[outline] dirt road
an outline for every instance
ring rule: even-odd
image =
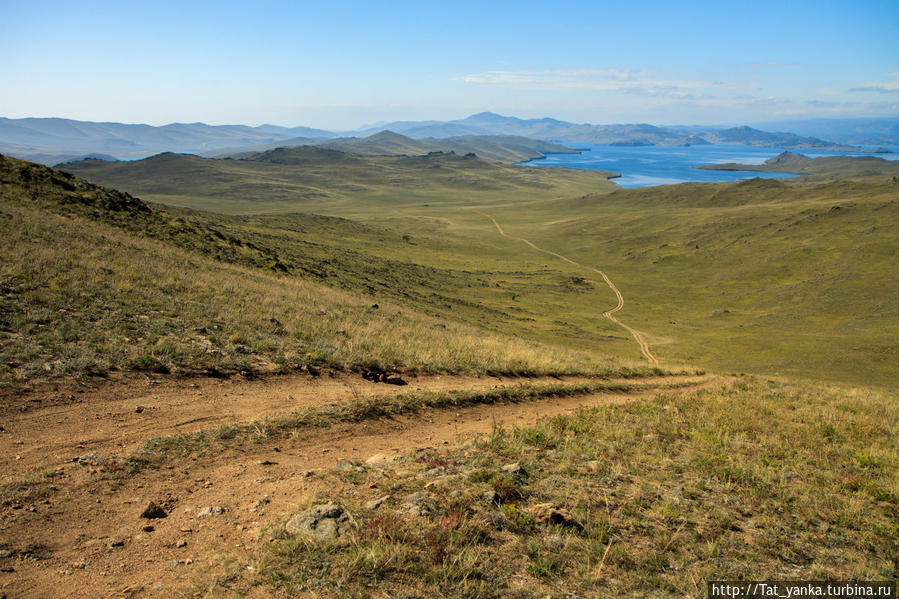
[[[338,482],[332,469],[342,460],[363,462],[375,454],[402,454],[419,447],[447,447],[503,425],[525,425],[584,406],[623,403],[654,395],[652,388],[630,393],[613,392],[567,398],[433,410],[409,416],[299,429],[286,438],[261,438],[237,444],[219,454],[173,458],[159,467],[132,473],[121,467],[123,460],[101,452],[118,450],[119,456],[161,431],[194,430],[216,424],[220,419],[201,419],[218,408],[230,421],[311,402],[353,401],[356,397],[391,392],[388,386],[344,379],[312,380],[307,377],[285,377],[261,381],[165,381],[152,385],[145,381],[113,385],[109,397],[85,397],[82,404],[30,408],[17,420],[7,411],[2,440],[4,451],[19,452],[20,459],[6,462],[4,499],[0,514],[0,591],[10,597],[129,597],[228,596],[224,589],[208,593],[225,571],[252,577],[253,557],[289,515],[313,501],[326,500]],[[518,379],[436,377],[409,381],[412,388],[435,389],[489,388],[523,383]],[[687,391],[720,383],[712,377],[652,377],[641,382],[662,388],[673,383],[689,384]],[[150,500],[165,505],[168,517],[150,521],[139,516]],[[125,432],[121,440],[108,428],[118,423]],[[222,508],[221,513],[202,515],[205,508]],[[83,437],[97,440],[92,447],[79,442]],[[27,482],[16,496],[14,481]],[[78,457],[88,451],[104,459]]]
[[[559,253],[539,247],[525,238],[508,235],[494,218],[486,213],[476,210],[474,211],[484,216],[492,221],[500,235],[512,239],[522,242],[539,252],[556,257],[575,266],[594,272],[600,275],[604,281],[615,294],[618,302],[617,306],[603,313],[604,317],[628,331],[639,345],[642,355],[654,364],[658,364],[657,358],[652,354],[651,350],[642,333],[617,319],[614,315],[624,307],[624,298],[620,291],[611,280],[604,271],[577,262]]]

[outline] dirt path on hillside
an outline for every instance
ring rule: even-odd
[[[399,386],[367,381],[358,375],[338,374],[333,376],[285,375],[252,380],[240,379],[172,379],[135,374],[82,393],[33,394],[4,404],[0,411],[0,471],[8,476],[65,463],[84,454],[118,454],[133,451],[149,439],[183,434],[230,424],[258,421],[270,416],[285,415],[307,409],[374,397],[385,397],[417,391],[485,390],[501,386],[559,383],[560,379],[547,377],[530,379],[483,376],[439,376],[405,377],[409,385]],[[571,384],[582,383],[588,379],[572,377],[563,380]]]
[[[575,266],[589,270],[600,275],[609,287],[616,295],[618,302],[617,306],[604,312],[603,316],[629,332],[638,344],[643,355],[654,364],[658,365],[658,360],[652,353],[649,345],[641,332],[618,320],[614,315],[624,307],[624,298],[620,291],[614,284],[604,271],[579,263],[561,254],[540,247],[525,238],[508,235],[494,218],[486,213],[476,210],[474,211],[484,216],[492,221],[500,235],[512,239],[522,242],[539,252],[556,257]]]
[[[403,455],[414,449],[450,447],[500,426],[532,425],[542,418],[567,413],[583,406],[620,404],[651,397],[659,390],[632,392],[606,392],[583,396],[434,410],[413,415],[299,429],[287,438],[266,438],[240,443],[220,455],[173,458],[158,469],[147,469],[136,474],[106,469],[101,465],[70,461],[53,467],[51,481],[56,491],[0,509],[0,591],[10,597],[114,597],[231,596],[227,590],[228,576],[252,578],[256,568],[253,558],[291,514],[310,504],[329,500],[345,482],[333,468],[344,459],[361,463],[377,454]],[[665,392],[684,393],[725,383],[714,377],[659,377],[642,380],[646,383],[692,382],[689,388]],[[459,388],[473,384],[498,386],[505,383],[489,377],[432,382],[445,388]],[[150,521],[139,516],[150,500],[166,506],[168,517]],[[407,476],[400,462],[384,467],[384,480]],[[385,493],[376,483],[363,489],[360,504]],[[263,395],[278,388],[257,381],[245,383]],[[179,401],[176,386],[158,394]],[[200,515],[207,507],[222,507],[221,515]],[[121,402],[133,402],[146,395],[139,389]],[[178,410],[166,410],[173,420]],[[290,395],[301,396],[296,387]]]

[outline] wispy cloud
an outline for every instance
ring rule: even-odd
[[[577,89],[609,91],[640,94],[649,96],[683,98],[689,95],[687,90],[733,87],[729,82],[692,79],[675,79],[661,78],[649,71],[612,69],[555,69],[553,70],[528,70],[508,71],[498,70],[466,75],[456,78],[467,83],[519,89],[548,90]]]
[[[899,71],[895,71],[887,74],[893,80],[885,81],[876,81],[866,82],[858,86],[852,87],[847,91],[854,92],[864,92],[884,94],[892,94],[899,93]]]

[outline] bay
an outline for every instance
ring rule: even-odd
[[[708,182],[733,181],[755,177],[768,178],[781,178],[799,176],[794,174],[753,171],[734,172],[701,170],[692,168],[697,165],[730,163],[759,164],[787,150],[781,148],[734,145],[672,146],[607,146],[587,144],[563,144],[581,150],[581,154],[550,154],[546,158],[523,163],[527,167],[545,167],[550,166],[592,170],[601,170],[621,173],[621,177],[612,180],[621,187],[632,188],[688,182]],[[790,149],[789,151],[812,157],[840,155],[876,156],[890,160],[899,160],[899,153],[886,154],[816,150],[802,150]],[[890,147],[895,152],[899,149]]]

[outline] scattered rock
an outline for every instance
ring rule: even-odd
[[[385,379],[385,383],[400,386],[404,386],[409,384],[405,380],[398,376],[392,376]]]
[[[499,507],[502,503],[502,499],[500,495],[491,489],[490,491],[485,492],[484,496],[488,504],[495,507]]]
[[[146,525],[142,527],[143,532],[150,533],[150,532],[154,532],[155,528],[154,526],[150,525]]]
[[[176,547],[179,548],[183,548],[187,546],[187,542],[183,540],[177,540],[175,544]]]
[[[313,366],[309,365],[306,365],[306,370],[311,376],[316,377],[320,376],[321,372],[319,369]]]
[[[9,550],[4,549],[0,550],[0,559],[3,559],[11,557],[14,555],[14,552],[10,550]]]
[[[357,462],[350,460],[341,460],[337,462],[337,468],[342,469],[346,469],[355,468],[361,465]]]
[[[313,469],[303,471],[302,476],[306,478],[307,478],[311,477],[317,473],[317,470]]]
[[[430,477],[439,476],[444,474],[446,470],[445,467],[439,466],[429,470],[424,473],[425,476]]]
[[[379,305],[376,303],[371,306],[372,309],[379,309]]]
[[[113,540],[109,543],[109,547],[112,548],[119,547],[123,547],[125,544],[124,540],[116,539],[117,540]]]
[[[266,505],[270,503],[271,501],[270,497],[267,495],[265,495],[256,502],[253,507],[257,509]]]
[[[142,406],[137,406],[135,410],[135,412],[139,414],[143,412],[145,408]]]
[[[217,516],[224,514],[227,510],[227,508],[220,506],[210,506],[200,510],[198,513],[198,517]]]
[[[276,464],[278,463],[273,461],[265,459],[267,460],[262,460],[258,462],[260,466],[261,465],[263,466],[278,465]]]
[[[366,509],[372,510],[376,510],[388,500],[391,498],[388,494],[384,496],[370,501],[365,504]]]
[[[234,346],[234,352],[240,354],[250,354],[251,352],[250,348],[246,346],[241,344],[238,344]]]
[[[528,508],[527,512],[539,523],[549,523],[577,528],[583,528],[566,509],[556,507],[550,503],[544,503],[542,504],[537,504]]]
[[[352,520],[349,514],[338,504],[331,502],[327,504],[318,505],[304,511],[290,519],[285,526],[286,531],[291,534],[307,536],[317,540],[332,540],[337,539],[344,535],[352,525]]]
[[[155,519],[166,518],[167,514],[165,510],[155,502],[151,501],[143,511],[141,514],[141,518],[151,519]]]

